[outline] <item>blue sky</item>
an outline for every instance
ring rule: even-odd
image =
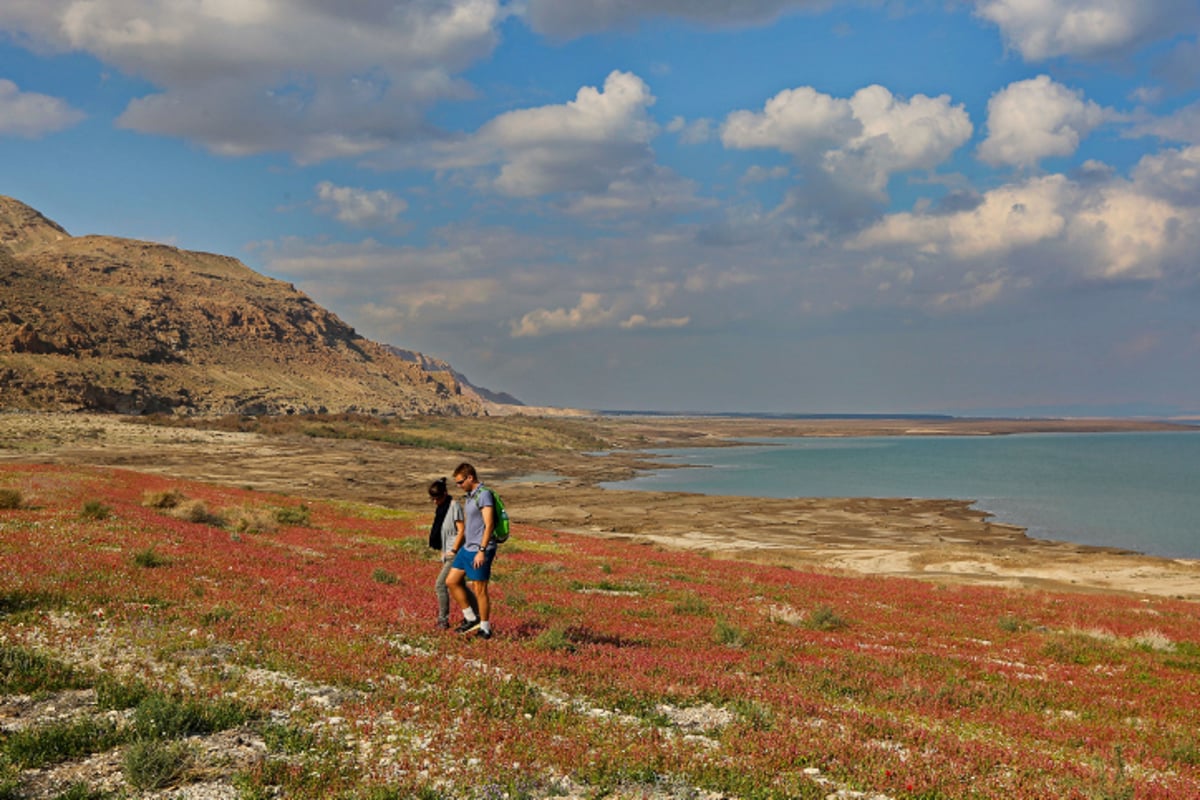
[[[909,0],[858,3],[799,0],[519,0],[6,0],[0,7],[0,192],[30,204],[77,235],[104,233],[233,255],[260,272],[291,282],[370,338],[446,359],[475,382],[537,405],[672,411],[1162,414],[1200,412],[1200,4],[1193,0]]]

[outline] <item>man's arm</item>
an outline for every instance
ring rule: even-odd
[[[493,506],[485,505],[479,508],[485,525],[480,547],[481,550],[485,549],[490,542],[495,525],[495,511]]]

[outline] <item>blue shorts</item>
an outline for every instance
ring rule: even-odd
[[[474,566],[474,560],[478,551],[463,548],[456,554],[452,568],[462,570],[468,581],[485,582],[490,579],[491,566],[497,551],[496,546],[490,545],[484,552],[485,557],[483,565],[477,570]]]

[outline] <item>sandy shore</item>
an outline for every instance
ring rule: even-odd
[[[714,555],[819,571],[904,576],[949,583],[971,582],[1016,587],[1143,593],[1200,601],[1200,561],[1149,557],[1132,552],[1031,539],[1018,527],[994,524],[964,501],[838,498],[784,500],[599,489],[597,483],[622,478],[654,464],[646,448],[724,445],[735,437],[948,434],[988,435],[1032,431],[1097,431],[1160,428],[1164,426],[1128,421],[898,420],[767,420],[668,418],[605,418],[593,422],[610,448],[602,454],[550,451],[496,459],[480,454],[399,447],[375,442],[154,427],[113,416],[0,414],[0,462],[42,462],[105,465],[317,498],[349,499],[424,510],[424,486],[465,459],[475,462],[485,479],[503,491],[515,523],[704,551]]]

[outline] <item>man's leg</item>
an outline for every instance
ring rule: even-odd
[[[488,592],[488,581],[471,581],[471,588],[477,600],[479,617],[483,621],[489,621],[490,605],[490,600]]]
[[[478,602],[473,592],[466,585],[464,578],[465,574],[463,570],[456,567],[451,569],[446,579],[446,584],[451,596],[463,611],[463,615],[467,625],[460,626],[460,631],[474,627],[468,623],[478,623]]]

